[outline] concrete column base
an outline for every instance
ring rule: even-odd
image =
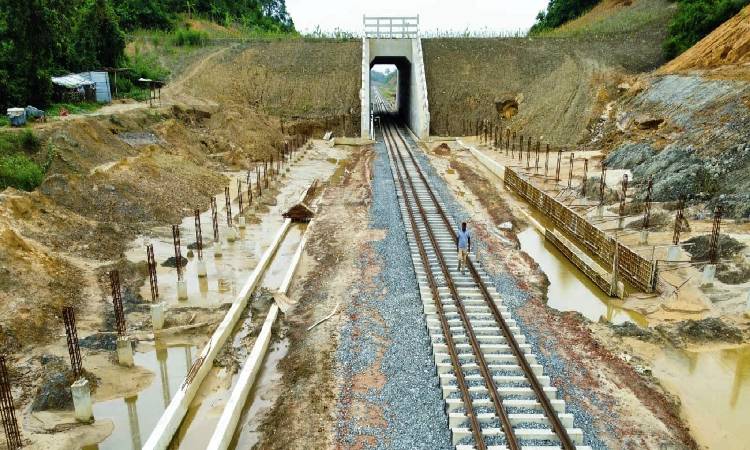
[[[234,228],[230,228],[227,233],[227,242],[231,243],[236,241],[237,238],[236,231]]]
[[[707,264],[704,268],[702,275],[701,287],[709,287],[713,286],[715,278],[716,268],[716,264]]]
[[[177,281],[177,292],[178,300],[184,300],[188,298],[187,287],[186,283],[183,279],[183,281]]]
[[[205,261],[201,260],[197,260],[197,271],[198,277],[203,278],[207,277],[207,270]]]
[[[596,209],[596,216],[600,218],[603,217],[604,213],[604,209],[603,205],[599,205]]]
[[[93,422],[93,412],[90,388],[88,380],[83,378],[78,380],[71,385],[71,390],[73,401],[76,420],[82,422]]]
[[[242,229],[246,228],[246,219],[244,216],[240,216],[242,217],[239,217],[239,225],[238,225],[240,229]]]
[[[214,247],[214,257],[221,257],[223,253],[223,248],[222,243],[219,239],[219,241],[215,242]]]
[[[117,340],[117,349],[118,361],[120,365],[128,367],[132,367],[134,364],[133,351],[131,343],[128,337],[119,337]]]
[[[642,230],[640,234],[640,239],[639,241],[640,245],[646,245],[648,244],[648,240],[649,234],[648,230]]]
[[[159,303],[151,305],[151,312],[152,326],[154,331],[162,329],[164,325],[165,319],[166,309],[166,305],[163,301]]]
[[[680,255],[680,246],[678,245],[673,245],[668,247],[667,256],[667,260],[670,262],[674,262],[679,261]]]
[[[746,304],[746,315],[750,316],[750,291],[748,291],[748,294]]]

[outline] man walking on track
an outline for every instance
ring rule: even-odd
[[[458,270],[463,273],[466,267],[468,253],[471,247],[471,240],[470,233],[467,229],[467,225],[466,222],[462,222],[461,228],[458,232],[458,240],[457,244],[458,256]]]

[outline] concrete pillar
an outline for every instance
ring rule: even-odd
[[[231,227],[233,228],[229,228],[227,232],[227,242],[231,243],[236,241],[237,235],[236,237],[236,232],[235,228]]]
[[[750,316],[750,291],[748,291],[747,299],[746,304],[746,315]]]
[[[163,301],[159,303],[153,304],[151,306],[151,312],[152,326],[154,331],[162,329],[164,325],[165,319],[166,309],[166,305]]]
[[[120,365],[128,367],[132,367],[134,364],[133,351],[131,343],[128,337],[124,336],[117,339],[117,349],[118,361]]]
[[[239,225],[238,225],[240,229],[245,229],[246,227],[246,219],[244,216],[240,216],[239,219]]]
[[[675,262],[679,260],[680,256],[680,246],[678,245],[673,245],[668,247],[667,256],[667,260],[670,262]]]
[[[214,257],[221,257],[223,253],[223,248],[221,240],[219,240],[214,243]]]
[[[73,399],[76,420],[82,422],[93,422],[93,412],[90,388],[88,380],[82,378],[71,384],[71,391]]]
[[[177,294],[178,300],[185,300],[188,298],[187,287],[186,281],[182,280],[178,280],[180,281],[177,281]]]
[[[604,214],[604,206],[602,205],[598,205],[596,209],[596,216],[600,218],[602,218]]]
[[[713,286],[714,280],[715,280],[716,266],[715,264],[707,264],[704,268],[702,275],[701,287],[709,287]]]
[[[639,240],[640,245],[647,245],[648,243],[648,238],[649,234],[648,230],[642,230],[640,233],[640,242]]]
[[[197,271],[198,277],[203,278],[205,278],[207,275],[206,263],[202,260],[198,260],[197,263]]]

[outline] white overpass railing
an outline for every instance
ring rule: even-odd
[[[419,15],[411,17],[373,17],[363,16],[363,21],[365,36],[366,38],[385,39],[411,39],[418,38],[419,34]]]

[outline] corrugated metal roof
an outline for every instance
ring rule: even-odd
[[[71,74],[59,77],[51,77],[52,83],[68,88],[75,88],[81,86],[86,86],[96,84],[92,80],[86,77],[87,73],[83,74]]]

